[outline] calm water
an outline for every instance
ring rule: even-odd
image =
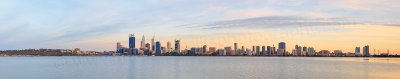
[[[171,57],[109,57],[104,57],[0,57],[0,79],[400,79],[400,58],[370,58],[328,57]]]

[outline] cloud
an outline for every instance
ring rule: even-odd
[[[260,17],[244,19],[232,20],[227,21],[223,21],[208,23],[202,24],[190,25],[185,26],[186,28],[197,29],[214,29],[233,28],[273,28],[292,27],[298,27],[317,26],[323,26],[342,25],[362,24],[365,22],[353,20],[348,18],[317,18],[301,16],[268,16],[266,17]]]

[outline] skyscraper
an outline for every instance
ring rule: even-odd
[[[176,51],[179,55],[180,53],[180,40],[175,40],[175,53]]]
[[[355,56],[359,56],[361,52],[360,49],[360,47],[356,47],[355,50]]]
[[[308,50],[308,56],[314,56],[315,55],[315,51],[313,47],[309,47]]]
[[[261,55],[266,55],[265,48],[265,46],[262,46],[262,48],[261,52],[262,50]]]
[[[116,48],[117,46],[116,51],[118,51],[123,48],[122,47],[122,46],[120,42],[117,42],[117,44]]]
[[[169,40],[167,43],[167,52],[171,52],[171,44]]]
[[[267,55],[271,55],[271,46],[267,46]]]
[[[135,38],[134,34],[130,34],[129,39],[129,48],[133,48],[131,49],[135,48]]]
[[[256,55],[260,55],[260,46],[256,46]]]
[[[145,36],[143,34],[141,44],[141,48],[146,48],[145,45],[146,44],[145,41]]]
[[[207,46],[205,44],[202,48],[203,52],[201,53],[206,54],[207,50]]]
[[[253,55],[255,52],[255,46],[253,46],[252,49],[251,55]]]
[[[280,42],[278,48],[279,49],[283,49],[284,52],[283,53],[287,52],[286,51],[286,46],[285,42]]]
[[[363,47],[363,56],[370,56],[369,49],[369,45],[367,45]]]
[[[228,47],[224,47],[225,51],[226,51],[226,55],[234,55],[232,53],[232,49],[229,45]]]
[[[152,51],[153,50],[155,49],[155,41],[154,43],[155,39],[155,35],[154,34],[151,40],[151,47],[150,45]]]
[[[302,50],[302,55],[305,56],[307,55],[307,47],[305,45]]]
[[[157,41],[156,44],[156,52],[157,54],[161,54],[161,45],[159,41]]]
[[[271,47],[273,55],[276,55],[276,48],[273,44],[273,47]]]
[[[296,53],[295,51],[296,56],[301,56],[301,51],[302,53],[301,48],[302,50],[301,46],[296,45],[295,47]]]
[[[234,43],[234,52],[237,53],[237,43]]]
[[[245,47],[243,45],[241,48],[242,52],[240,53],[243,54],[245,50]]]

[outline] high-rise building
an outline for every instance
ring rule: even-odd
[[[159,41],[157,41],[156,44],[156,52],[157,54],[161,54],[161,45]]]
[[[248,55],[250,55],[251,51],[251,49],[246,48],[245,54]]]
[[[117,42],[117,46],[116,51],[118,52],[121,48],[122,50],[122,46],[120,42]]]
[[[224,47],[226,54],[227,55],[233,55],[232,50],[232,49],[229,45],[228,47]]]
[[[223,49],[218,49],[217,51],[219,56],[223,56],[226,55],[226,51]]]
[[[190,51],[191,54],[196,54],[196,48],[192,47]]]
[[[252,49],[252,55],[255,51],[255,46],[253,46]]]
[[[286,43],[284,42],[280,42],[278,48],[279,49],[283,49],[284,52],[283,53],[287,52],[286,51]]]
[[[297,45],[295,47],[296,51],[295,55],[296,53],[296,56],[301,56],[302,54],[302,47]]]
[[[206,54],[207,50],[207,46],[205,44],[202,48],[202,53],[205,54]]]
[[[276,49],[274,45],[273,44],[272,51],[273,55],[276,55],[277,51],[276,53]]]
[[[267,46],[267,55],[272,55],[271,53],[272,49],[271,51],[271,46]]]
[[[237,49],[237,43],[234,43],[234,52],[237,53],[238,52]]]
[[[369,45],[367,45],[363,47],[363,56],[370,56],[369,49]]]
[[[129,39],[129,48],[133,48],[131,49],[135,48],[135,38],[134,34],[130,34]]]
[[[314,56],[315,55],[315,51],[313,47],[309,47],[308,50],[308,56]]]
[[[180,40],[175,40],[175,52],[179,54],[180,54]]]
[[[245,50],[245,47],[243,45],[241,49],[242,49],[242,50],[240,54],[244,54]]]
[[[143,34],[141,44],[141,48],[145,48],[145,43],[146,45],[145,40],[145,36]]]
[[[259,56],[260,54],[260,46],[256,46],[256,55]]]
[[[305,45],[302,50],[302,55],[305,56],[307,55],[307,47]]]
[[[170,41],[169,40],[167,43],[167,52],[171,52],[171,48],[172,50],[171,45]]]
[[[151,49],[152,50],[154,51],[155,49],[155,36],[154,34],[151,40],[151,47],[150,45]]]
[[[262,50],[261,55],[266,55],[265,46],[262,46],[262,48],[261,52]]]
[[[355,50],[355,56],[360,56],[361,50],[360,52],[360,47],[356,47]]]

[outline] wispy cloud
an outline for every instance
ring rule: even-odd
[[[345,25],[360,24],[364,24],[364,22],[362,21],[353,20],[348,18],[316,18],[301,16],[269,16],[265,17],[260,17],[244,19],[233,20],[225,21],[214,22],[210,23],[200,24],[190,25],[190,24],[185,26],[186,28],[197,29],[212,29],[231,28],[272,28],[291,27],[298,27],[317,26],[322,26],[341,25]]]

